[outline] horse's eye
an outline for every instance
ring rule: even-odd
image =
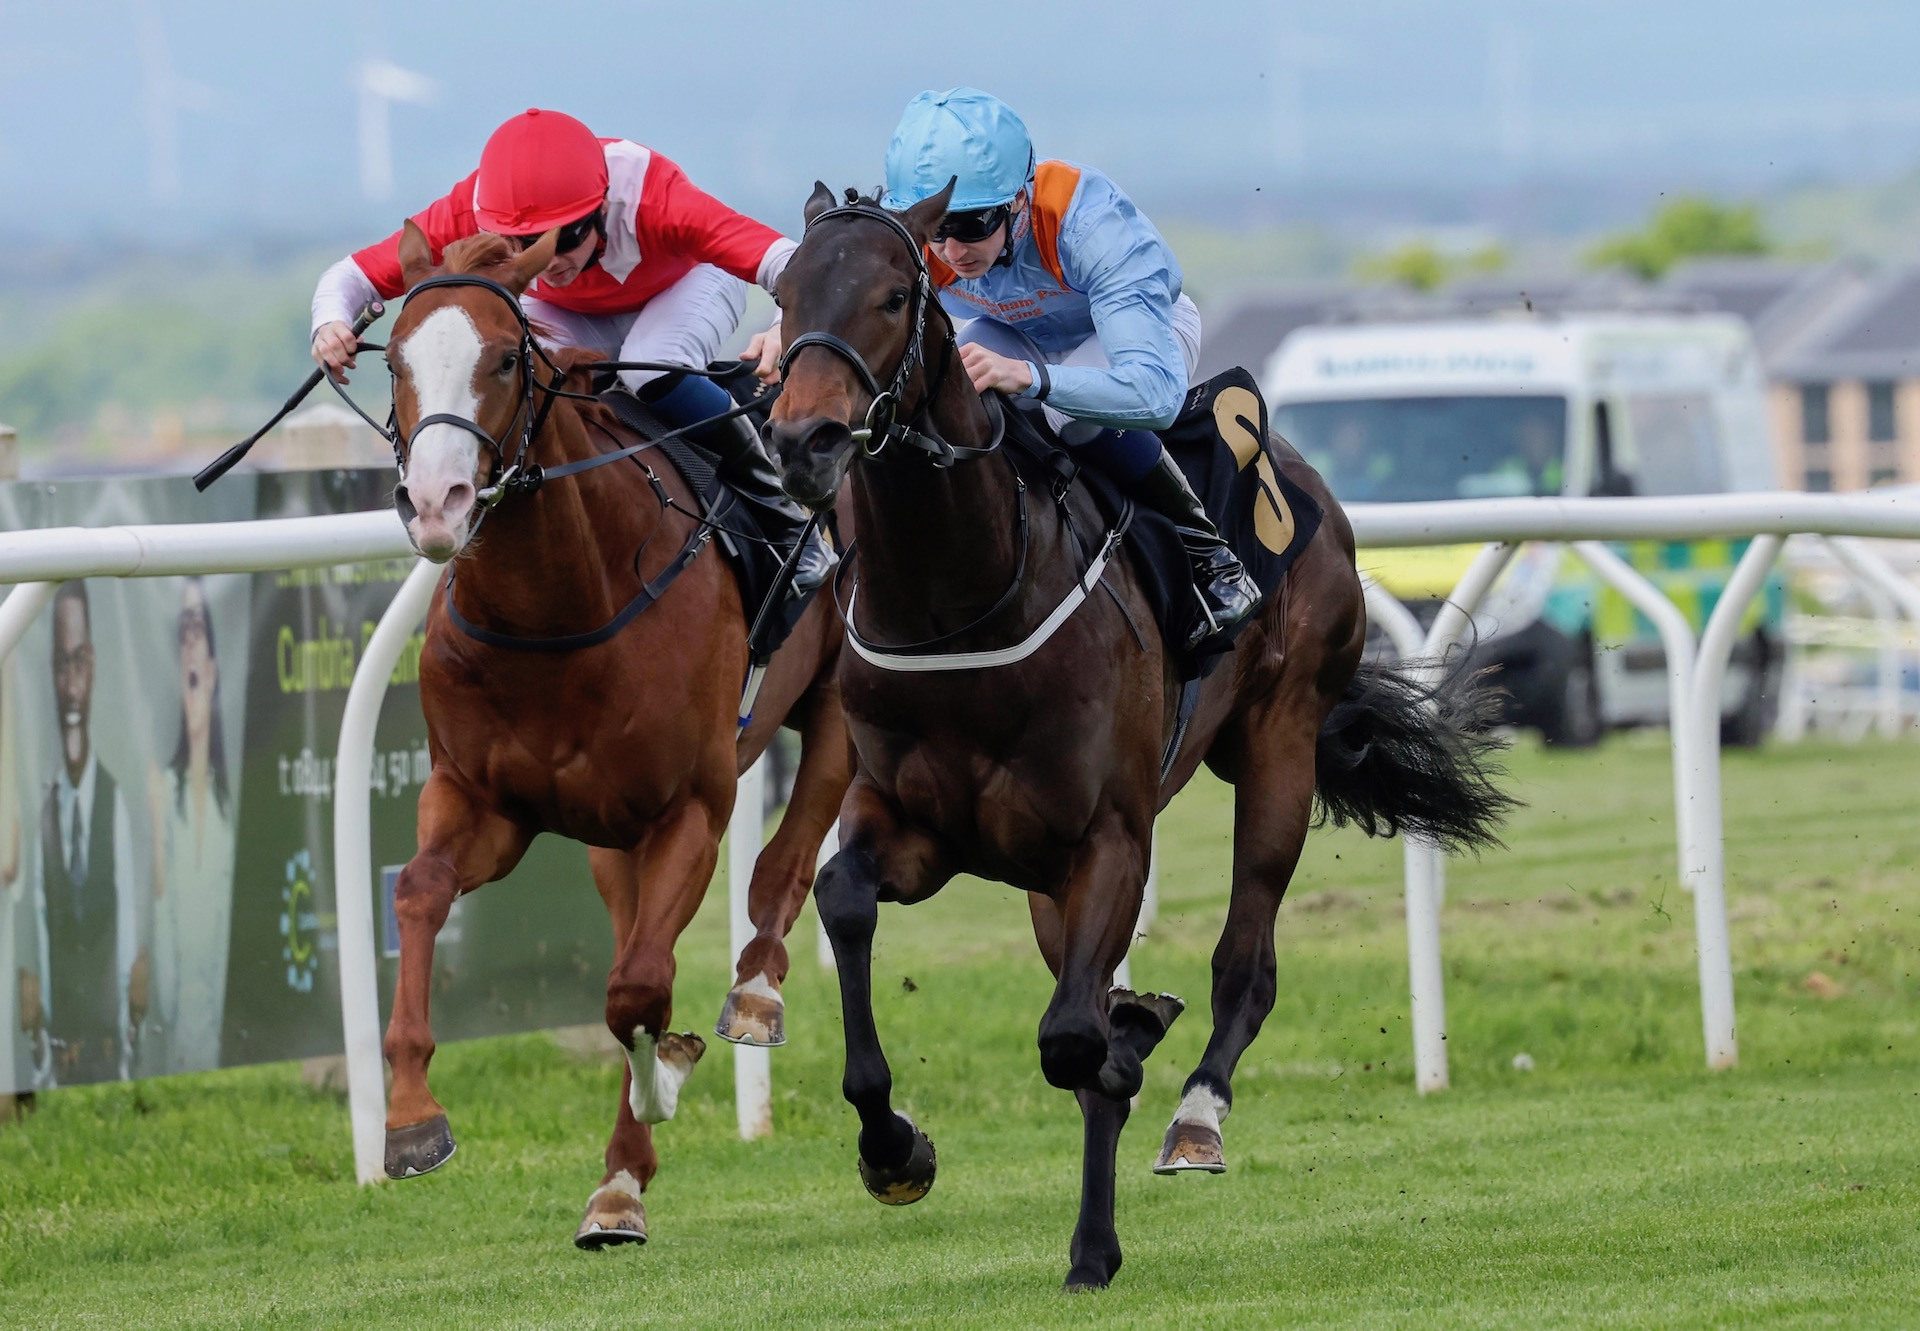
[[[498,373],[502,375],[510,374],[518,368],[520,362],[518,353],[509,352],[502,359]]]
[[[888,313],[899,313],[906,307],[909,297],[908,291],[903,290],[896,290],[890,297],[883,309]]]

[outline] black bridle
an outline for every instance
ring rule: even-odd
[[[833,219],[861,219],[884,224],[905,246],[917,273],[909,297],[911,331],[896,368],[885,390],[859,350],[835,334],[820,330],[802,334],[786,346],[778,367],[783,382],[797,354],[808,347],[823,347],[850,367],[872,399],[862,426],[853,435],[868,457],[877,456],[889,442],[915,448],[941,468],[996,452],[1002,439],[999,430],[984,449],[950,444],[929,429],[930,414],[955,357],[955,329],[943,308],[939,312],[948,325],[939,368],[930,378],[918,407],[901,423],[899,406],[916,368],[922,365],[928,310],[939,307],[921,245],[893,213],[849,191],[849,201],[818,213],[807,223],[807,233]]]
[[[517,298],[509,289],[492,279],[471,274],[444,274],[421,281],[406,294],[409,302],[424,292],[438,288],[475,287],[499,296],[514,316],[521,333],[517,362],[521,384],[521,402],[507,428],[510,434],[514,420],[521,422],[520,437],[510,462],[504,444],[475,420],[453,413],[434,413],[420,418],[403,438],[397,426],[397,411],[390,413],[388,427],[374,426],[391,445],[402,485],[406,477],[406,461],[421,430],[433,424],[444,424],[465,431],[483,443],[494,459],[488,484],[475,496],[483,516],[510,494],[536,491],[547,476],[537,465],[528,463],[528,455],[558,399],[594,400],[594,395],[565,389],[566,372],[541,347]],[[535,357],[552,373],[544,383],[535,378]],[[375,424],[336,383],[336,390],[370,424]]]
[[[861,637],[847,613],[849,602],[842,594],[853,564],[853,545],[844,554],[834,580],[834,597],[847,631],[871,650],[900,655],[931,654],[973,634],[1014,604],[1025,586],[1031,538],[1026,479],[1002,448],[1006,427],[1005,408],[991,397],[982,398],[993,426],[992,442],[980,448],[950,444],[929,429],[930,415],[956,352],[956,331],[949,316],[941,309],[947,328],[942,362],[907,425],[899,422],[899,403],[915,368],[922,363],[928,308],[938,305],[932,298],[932,282],[921,245],[893,213],[849,191],[847,202],[817,213],[807,225],[808,234],[821,223],[840,217],[882,222],[904,243],[914,264],[917,278],[910,294],[912,331],[895,372],[884,391],[863,355],[842,337],[823,331],[806,332],[787,345],[778,367],[783,381],[795,356],[810,345],[827,349],[849,366],[872,399],[863,428],[852,433],[870,458],[891,442],[914,448],[940,468],[1000,453],[1006,459],[1015,490],[1016,557],[1012,576],[1005,590],[986,611],[958,629],[916,642],[882,645]],[[1089,558],[1066,501],[1072,475],[1057,475],[1049,488],[1066,531],[1081,553],[1083,569]],[[1130,501],[1106,541],[1116,542],[1132,521]]]
[[[407,292],[406,301],[434,288],[473,287],[491,292],[502,300],[519,325],[520,404],[507,427],[510,436],[514,420],[521,423],[518,441],[509,460],[506,445],[474,420],[452,413],[433,413],[416,421],[411,431],[403,435],[398,426],[396,404],[384,424],[371,417],[340,384],[328,376],[328,382],[347,405],[392,447],[396,469],[404,486],[407,458],[420,431],[431,424],[446,424],[469,433],[484,445],[493,458],[488,484],[477,492],[475,532],[487,514],[510,495],[533,495],[547,481],[575,475],[625,459],[720,421],[761,411],[772,399],[767,395],[650,440],[558,466],[544,467],[529,456],[557,400],[598,401],[597,394],[563,388],[568,374],[541,345],[516,295],[493,279],[471,274],[444,274],[425,279]],[[573,368],[593,374],[643,370],[717,377],[719,371],[660,362],[630,361],[583,362]],[[384,345],[361,342],[357,350],[387,351]],[[536,376],[536,362],[550,373],[544,381]],[[389,359],[390,378],[396,373]]]

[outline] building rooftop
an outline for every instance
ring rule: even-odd
[[[1430,294],[1381,285],[1322,283],[1272,290],[1249,297],[1209,318],[1199,371],[1202,378],[1240,364],[1259,374],[1281,341],[1296,328],[1315,323],[1569,314],[1615,311],[1719,311],[1735,315],[1750,325],[1770,378],[1796,380],[1920,377],[1920,268],[1876,272],[1850,260],[1800,264],[1770,257],[1699,258],[1676,266],[1661,281],[1649,284],[1619,269],[1576,276],[1484,276],[1461,280]]]

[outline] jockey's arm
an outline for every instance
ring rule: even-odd
[[[664,234],[683,251],[746,281],[752,281],[771,293],[798,244],[766,225],[738,212],[698,188],[677,167],[663,176],[657,196],[649,186],[650,216],[642,225]],[[781,345],[778,311],[771,326],[751,338],[742,358],[756,363],[756,372],[764,380],[775,378]]]
[[[1118,191],[1106,191],[1107,198],[1079,199],[1062,232],[1061,259],[1069,285],[1088,294],[1096,334],[1109,362],[1108,367],[1049,366],[1048,404],[1075,418],[1108,427],[1162,429],[1174,423],[1189,386],[1186,359],[1174,331],[1173,308],[1181,289],[1181,272],[1172,252],[1150,223]]]
[[[357,340],[350,326],[369,302],[376,298],[391,300],[403,293],[404,285],[399,259],[400,229],[383,240],[340,259],[321,274],[312,299],[310,328],[313,360],[327,368],[335,379],[344,381],[344,370],[354,368]],[[411,218],[428,238],[436,258],[448,244],[477,232],[471,210],[474,176],[469,176],[449,193]]]

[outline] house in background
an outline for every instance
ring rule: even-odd
[[[1297,327],[1318,323],[1590,312],[1629,309],[1719,311],[1735,314],[1750,324],[1770,385],[1770,405],[1783,485],[1812,490],[1852,490],[1880,484],[1920,482],[1920,269],[1875,270],[1849,260],[1804,265],[1772,259],[1715,258],[1679,264],[1657,283],[1643,283],[1619,271],[1530,283],[1513,277],[1477,277],[1426,296],[1380,287],[1322,284],[1273,291],[1209,316],[1200,372],[1202,378],[1237,363],[1259,375],[1282,340]]]
[[[1858,288],[1826,313],[1809,334],[1768,362],[1774,425],[1784,476],[1810,490],[1854,490],[1882,484],[1920,481],[1920,269],[1903,269],[1862,276]]]

